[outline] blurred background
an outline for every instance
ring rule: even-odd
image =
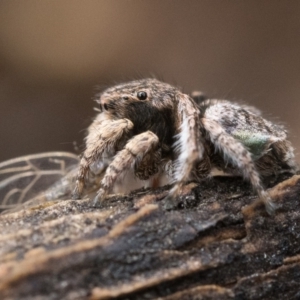
[[[48,0],[0,0],[0,161],[23,155],[55,150],[76,152],[82,146],[85,130],[95,114],[92,98],[96,91],[96,85],[103,88],[122,81],[152,76],[183,87],[186,93],[199,89],[211,97],[224,98],[254,105],[261,109],[268,118],[284,124],[288,129],[299,159],[300,140],[299,136],[300,86],[300,1],[267,0],[263,1],[167,0]]]

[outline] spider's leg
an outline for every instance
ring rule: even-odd
[[[212,168],[209,156],[207,156],[209,155],[205,152],[204,151],[202,160],[198,163],[196,163],[196,164],[192,171],[193,177],[195,179],[199,182],[201,180],[210,176],[210,173]]]
[[[132,122],[127,119],[113,120],[105,120],[100,122],[96,119],[93,123],[89,129],[89,133],[86,139],[86,149],[84,152],[79,165],[79,169],[77,174],[76,183],[72,196],[73,199],[80,199],[83,191],[85,178],[91,164],[92,164],[98,160],[103,158],[103,156],[116,151],[116,146],[120,141],[133,127]]]
[[[125,172],[132,168],[142,160],[144,156],[151,153],[156,151],[159,143],[159,139],[155,134],[150,131],[147,131],[135,136],[130,140],[129,140],[124,149],[117,153],[117,154],[111,163],[108,167],[104,176],[101,182],[101,187],[98,192],[94,201],[95,205],[98,201],[102,201],[108,192],[110,191],[117,179],[119,179],[127,173]]]
[[[188,96],[184,94],[180,94],[179,97],[178,108],[181,121],[180,131],[177,136],[178,139],[175,144],[175,151],[178,152],[178,157],[175,163],[175,167],[174,178],[176,183],[174,187],[170,190],[169,194],[166,200],[170,205],[172,200],[175,201],[175,197],[179,195],[183,185],[185,181],[189,179],[191,172],[194,167],[196,162],[200,162],[202,160],[204,153],[204,147],[201,141],[202,140],[201,136],[199,114],[200,113],[195,103]]]
[[[237,140],[225,131],[223,127],[217,122],[213,120],[207,118],[203,118],[202,121],[203,125],[206,130],[211,141],[217,149],[219,149],[224,156],[224,158],[230,161],[242,171],[245,178],[249,179],[249,180],[256,191],[261,201],[265,204],[267,212],[270,214],[272,214],[276,208],[269,195],[264,189],[261,182],[259,174],[255,168],[255,164],[251,156],[251,153],[246,149],[242,143]]]
[[[142,180],[146,180],[148,179],[159,172],[159,167],[161,163],[161,150],[160,148],[154,152],[147,153],[139,163],[135,165],[135,171],[134,173],[136,177]]]

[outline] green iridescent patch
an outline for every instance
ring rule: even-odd
[[[254,159],[256,159],[262,156],[270,141],[270,136],[258,132],[242,131],[238,131],[233,133],[233,136],[237,139],[244,145],[247,147],[247,148],[251,153]]]

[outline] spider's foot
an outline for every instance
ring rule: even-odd
[[[73,200],[77,200],[81,199],[81,196],[78,194],[74,192],[73,192],[71,196]]]
[[[76,183],[75,187],[71,196],[73,200],[76,200],[81,199],[82,193],[84,186],[84,182],[79,180],[77,180]]]
[[[106,195],[106,193],[104,189],[100,189],[95,197],[93,201],[93,206],[96,206],[103,202],[104,199]]]
[[[162,206],[163,210],[169,211],[170,210],[175,209],[178,205],[178,200],[171,195],[169,195],[163,199],[162,202]]]
[[[278,207],[279,206],[275,204],[267,192],[265,192],[261,198],[261,199],[265,206],[266,210],[269,215],[274,215],[276,210]]]
[[[178,186],[174,186],[170,191],[168,195],[162,200],[162,208],[165,210],[170,210],[175,209],[178,205],[180,201],[178,198],[179,190]]]
[[[77,200],[81,199],[81,193],[77,190],[79,189],[75,188],[74,191],[73,191],[71,196],[73,200]]]
[[[278,205],[277,205],[271,200],[264,202],[266,209],[267,213],[270,215],[274,215],[276,210],[278,207]]]

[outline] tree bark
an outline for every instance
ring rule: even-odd
[[[300,299],[300,176],[296,175],[277,184],[274,179],[269,181],[268,185],[275,185],[270,191],[271,195],[278,207],[274,216],[268,216],[263,205],[257,202],[249,184],[238,178],[218,177],[205,181],[200,184],[190,183],[185,186],[179,205],[171,211],[165,211],[162,206],[169,187],[160,188],[154,191],[150,189],[136,191],[129,195],[111,195],[104,204],[95,207],[89,199],[53,201],[0,216],[0,299],[182,299]]]

